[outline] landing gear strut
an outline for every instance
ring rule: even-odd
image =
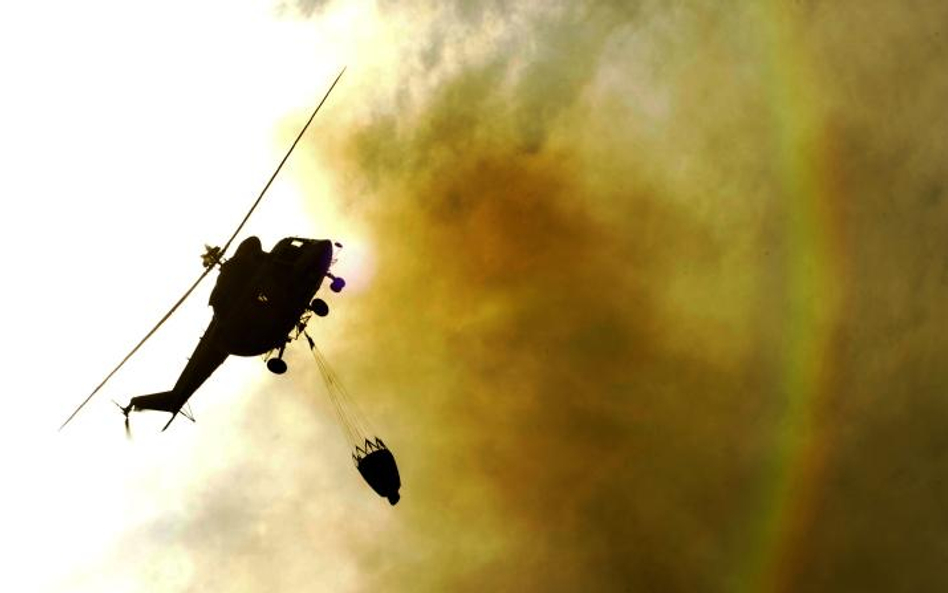
[[[276,357],[268,359],[266,363],[268,370],[275,374],[280,375],[284,374],[287,370],[287,364],[282,358],[285,345],[280,347],[279,352]]]

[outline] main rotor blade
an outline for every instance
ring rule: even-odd
[[[105,378],[86,398],[73,412],[59,428],[60,432],[92,398],[110,379],[137,351],[163,324],[190,295],[210,272],[214,268],[211,266],[206,269],[183,295],[145,336],[122,360]]]
[[[184,294],[145,336],[85,399],[57,430],[61,431],[111,378],[162,325],[190,295],[210,272],[214,268],[213,264],[208,266],[193,284]],[[246,215],[221,250],[218,256],[218,261],[222,258],[253,212],[271,185],[309,126],[345,71],[344,66],[315,109],[278,165]]]
[[[343,67],[315,109],[278,165],[262,190],[249,210],[232,235],[225,244],[221,251],[221,257],[226,252],[228,248],[239,233],[267,191],[309,126],[347,68]]]

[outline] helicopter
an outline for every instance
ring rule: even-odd
[[[223,247],[205,245],[205,253],[201,256],[204,271],[161,319],[83,401],[60,427],[60,432],[108,381],[173,314],[212,270],[219,269],[219,276],[208,300],[213,312],[212,319],[172,389],[168,391],[132,397],[126,405],[116,404],[124,415],[126,435],[130,435],[129,415],[133,411],[156,410],[170,413],[171,417],[161,430],[165,431],[179,414],[194,420],[185,407],[189,399],[229,356],[266,356],[267,369],[276,374],[284,374],[288,369],[283,357],[285,345],[301,336],[305,336],[319,366],[344,431],[350,434],[354,448],[352,458],[360,474],[376,493],[394,505],[399,501],[400,477],[393,453],[379,437],[372,439],[359,432],[361,443],[355,439],[354,413],[340,402],[348,397],[305,328],[312,315],[323,317],[329,313],[327,302],[315,296],[328,278],[330,290],[339,293],[345,286],[345,280],[329,271],[336,261],[335,254],[342,246],[338,241],[292,237],[281,238],[270,252],[263,251],[259,238],[252,236],[243,240],[229,260],[225,258],[226,253],[286,162],[345,71],[343,67],[313,111],[245,216]]]
[[[269,252],[263,250],[259,238],[252,236],[242,241],[231,258],[225,260],[225,254],[263,197],[345,71],[343,67],[316,107],[236,230],[222,247],[206,246],[202,259],[204,271],[184,294],[146,335],[86,398],[60,426],[61,431],[109,380],[171,316],[213,269],[220,269],[209,303],[213,310],[213,317],[173,388],[169,391],[132,397],[126,406],[118,405],[125,417],[125,428],[129,432],[129,415],[132,411],[155,410],[172,413],[162,430],[166,430],[180,412],[193,421],[193,417],[183,408],[189,399],[229,356],[250,356],[267,355],[267,369],[276,374],[283,374],[288,368],[282,357],[285,345],[305,331],[306,324],[313,314],[322,317],[329,313],[328,305],[320,298],[314,298],[326,278],[330,280],[330,289],[338,293],[345,287],[345,280],[332,274],[329,269],[335,263],[334,254],[342,245],[338,242],[295,237],[284,238]]]
[[[334,276],[329,272],[334,248],[342,245],[331,241],[290,237],[280,240],[271,252],[263,252],[259,238],[252,236],[242,241],[232,258],[222,263],[219,259],[204,259],[220,266],[220,272],[209,302],[214,311],[212,319],[172,390],[163,392],[132,397],[127,406],[119,406],[127,419],[131,411],[155,410],[169,412],[173,415],[164,428],[168,427],[192,395],[204,382],[230,355],[254,356],[277,352],[267,360],[267,369],[276,374],[284,374],[288,368],[281,356],[293,330],[302,333],[309,318],[307,313],[325,316],[330,310],[322,298],[313,298],[325,278],[331,278],[330,289],[338,293],[346,285],[343,278]],[[212,253],[217,248],[207,248]]]

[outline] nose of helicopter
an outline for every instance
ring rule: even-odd
[[[315,240],[308,247],[307,252],[304,258],[305,274],[318,283],[329,274],[329,270],[333,261],[333,245],[331,241],[327,240]]]
[[[316,258],[317,266],[322,270],[324,274],[328,271],[333,259],[333,243],[329,240],[318,240],[315,247],[317,254]]]

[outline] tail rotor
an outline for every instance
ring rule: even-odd
[[[118,402],[112,401],[117,406],[124,416],[124,425],[125,435],[128,440],[132,438],[130,426],[129,414],[132,408],[131,404],[125,406],[121,406]]]

